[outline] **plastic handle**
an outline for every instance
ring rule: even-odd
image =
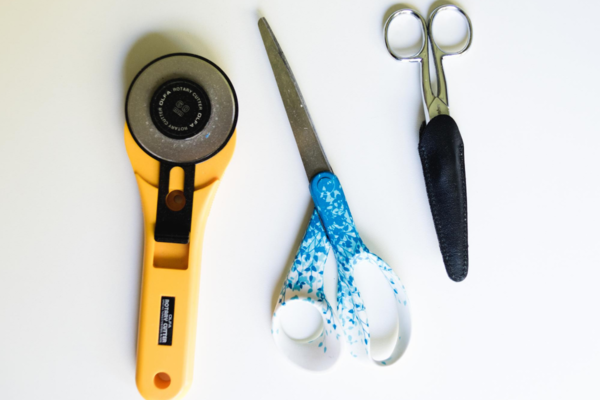
[[[409,304],[404,288],[399,279],[386,263],[368,250],[362,241],[356,229],[340,183],[336,176],[328,172],[323,172],[314,177],[309,187],[315,204],[315,209],[304,237],[283,287],[273,315],[272,330],[276,343],[292,361],[305,368],[318,371],[328,369],[338,360],[341,350],[340,338],[344,337],[351,356],[359,360],[383,366],[392,364],[400,358],[406,349],[410,338],[411,326]],[[391,354],[383,360],[373,360],[370,355],[370,339],[369,326],[365,307],[354,281],[354,268],[361,261],[367,262],[381,271],[394,294],[399,333]],[[302,341],[290,339],[282,330],[280,319],[281,314],[290,310],[287,305],[293,302],[307,302],[319,311],[323,320],[323,329],[314,336]],[[338,275],[337,314],[333,312],[323,290],[324,268],[330,248],[333,249],[337,263]]]
[[[431,120],[422,130],[420,136],[419,148],[430,206],[443,259],[448,276],[453,280],[459,282],[466,278],[468,271],[468,233],[466,179],[464,157],[464,145],[457,124],[449,115],[439,115]]]
[[[193,378],[201,259],[204,230],[212,202],[222,177],[234,151],[236,134],[232,136],[226,146],[217,154],[208,160],[196,165],[194,175],[192,219],[188,243],[155,242],[155,231],[157,212],[159,185],[160,163],[144,152],[137,144],[126,126],[125,131],[125,144],[139,187],[144,220],[144,255],[140,301],[140,312],[138,336],[136,383],[140,394],[147,400],[165,400],[182,398],[191,386]],[[170,172],[169,193],[175,193],[183,187],[185,180],[185,170],[174,168]],[[164,201],[170,199],[168,194]]]
[[[336,176],[330,172],[321,172],[314,177],[310,184],[310,192],[317,210],[323,222],[328,237],[334,248],[337,263],[345,265],[349,263],[350,259],[361,252],[368,251],[362,241],[356,228],[340,182]]]
[[[359,291],[354,282],[354,268],[360,261],[366,261],[378,267],[385,277],[394,293],[396,300],[396,308],[399,325],[399,334],[391,354],[383,361],[372,360],[378,365],[388,365],[398,360],[407,348],[410,336],[411,326],[410,311],[408,305],[408,298],[400,281],[389,265],[376,255],[370,252],[361,239],[356,228],[339,179],[332,172],[322,172],[314,177],[310,184],[310,192],[331,244],[335,255],[338,267],[338,280],[337,309],[347,342],[350,346],[350,352],[353,357],[370,361],[370,340],[369,325],[365,307]]]
[[[138,337],[136,382],[139,392],[148,400],[163,400],[181,398],[188,390],[192,382],[195,347],[200,276],[200,266],[204,228],[213,199],[220,181],[217,180],[208,186],[194,192],[194,204],[189,244],[166,243],[156,242],[154,238],[154,224],[145,223],[145,238],[144,261],[140,299],[140,315]],[[138,184],[144,207],[144,215],[152,216],[156,214],[157,189],[138,177]]]
[[[342,346],[340,339],[342,332],[341,325],[325,295],[323,287],[324,283],[324,268],[331,246],[315,209],[287,277],[281,290],[277,305],[273,314],[272,327],[272,333],[276,343],[291,361],[304,368],[316,371],[323,371],[333,366],[340,356]],[[313,336],[305,340],[298,340],[290,338],[283,330],[280,318],[283,313],[292,311],[287,306],[294,302],[303,302],[316,308],[323,320],[322,329]]]

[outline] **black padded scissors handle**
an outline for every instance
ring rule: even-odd
[[[463,141],[456,123],[449,115],[438,115],[421,128],[419,148],[430,206],[443,259],[449,277],[456,282],[460,282],[466,278],[468,271],[468,240],[467,217],[467,199]]]

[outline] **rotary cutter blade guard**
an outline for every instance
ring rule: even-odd
[[[136,382],[141,395],[148,400],[182,398],[190,387],[193,375],[201,256],[204,228],[212,202],[221,178],[232,156],[235,144],[235,130],[238,113],[238,104],[233,86],[222,70],[210,61],[196,55],[180,53],[168,55],[155,60],[142,69],[134,79],[128,91],[125,108],[126,117],[125,142],[139,188],[143,211],[145,239],[138,337]]]

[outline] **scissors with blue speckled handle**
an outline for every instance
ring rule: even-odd
[[[362,241],[356,228],[340,182],[330,167],[322,148],[300,91],[285,57],[266,20],[261,18],[258,25],[308,178],[310,191],[315,207],[304,237],[282,289],[273,315],[272,330],[276,342],[289,358],[297,364],[310,370],[324,370],[332,366],[340,357],[343,341],[348,345],[350,355],[358,360],[383,366],[392,364],[402,356],[409,342],[411,326],[408,300],[403,285],[388,264],[371,252]],[[381,360],[374,360],[371,356],[371,337],[365,306],[354,280],[354,270],[357,264],[367,262],[375,266],[381,271],[394,295],[394,304],[398,320],[398,331],[391,354]],[[295,302],[306,302],[318,310],[323,320],[322,329],[305,340],[296,340],[288,336],[281,327],[280,314],[290,311],[286,307]],[[330,250],[335,254],[338,273],[337,298],[337,314],[326,298],[323,286],[324,267]]]

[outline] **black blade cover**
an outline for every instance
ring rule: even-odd
[[[419,149],[429,202],[442,255],[448,276],[458,283],[466,278],[468,271],[468,238],[466,182],[464,158],[464,145],[457,124],[449,115],[440,115],[435,117],[421,129],[420,136]]]

